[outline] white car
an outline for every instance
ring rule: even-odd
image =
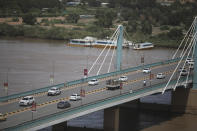
[[[192,63],[190,66],[189,64],[189,69],[194,69],[194,65]]]
[[[32,96],[26,96],[22,98],[19,102],[19,104],[20,106],[25,105],[32,105],[35,101],[34,97]]]
[[[77,94],[74,94],[70,96],[70,101],[74,101],[81,100],[81,96]]]
[[[182,67],[180,67],[178,71],[181,72],[182,70],[186,70],[185,66],[184,68]]]
[[[189,60],[191,61],[188,61],[189,66],[190,64],[193,65],[194,64],[194,60]]]
[[[158,73],[156,77],[158,79],[164,79],[165,77],[166,76],[162,73]]]
[[[150,68],[145,68],[144,70],[143,68],[143,73],[150,73],[151,72]]]
[[[128,80],[128,77],[126,76],[121,76],[119,79],[119,81],[123,81],[123,82]]]
[[[180,73],[181,76],[185,76],[189,73],[185,70],[182,70]]]
[[[189,61],[193,61],[193,59],[191,58],[187,58],[186,61],[187,64]]]
[[[48,90],[48,96],[51,95],[60,95],[61,93],[60,89],[56,87],[52,87],[52,88]]]
[[[98,84],[98,80],[97,79],[93,79],[89,81],[88,84],[91,85],[97,85]]]

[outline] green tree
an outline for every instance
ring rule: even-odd
[[[79,19],[80,18],[78,14],[74,13],[73,14],[69,14],[67,18],[67,21],[71,23],[77,23]]]
[[[87,1],[89,6],[96,7],[100,7],[101,6],[101,2],[97,0],[85,0]]]
[[[30,25],[34,25],[36,23],[36,19],[35,15],[32,14],[32,13],[28,13],[22,16],[23,22]]]
[[[136,32],[137,31],[137,27],[138,25],[136,21],[131,19],[128,21],[128,25],[126,26],[126,30],[129,32]]]
[[[95,16],[97,19],[96,24],[99,26],[103,27],[108,28],[112,26],[112,22],[116,17],[117,16],[116,12],[109,10],[100,10],[96,12],[96,16]]]
[[[142,32],[145,34],[152,34],[152,26],[149,21],[144,21],[142,24]]]
[[[169,38],[174,39],[180,39],[183,35],[182,30],[177,28],[173,28],[167,33],[169,34],[167,34]]]

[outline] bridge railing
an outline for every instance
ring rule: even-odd
[[[50,88],[55,86],[56,87],[61,88],[75,85],[83,83],[88,81],[92,79],[100,79],[112,76],[115,76],[130,72],[138,70],[145,68],[147,68],[161,65],[166,64],[167,64],[179,61],[180,59],[181,58],[176,58],[174,59],[168,60],[161,62],[160,62],[149,64],[142,66],[143,65],[139,66],[130,68],[108,73],[95,76],[93,76],[81,79],[68,82],[55,85],[51,86],[48,86],[43,88],[37,89],[30,91],[22,92],[20,93],[7,96],[0,97],[0,102],[8,101],[12,99],[20,98],[26,96],[34,94],[37,94],[47,92]]]
[[[66,83],[66,86],[71,86],[76,84],[80,84],[81,83],[86,82],[93,79],[100,79],[112,76],[120,75],[126,73],[138,70],[145,68],[147,68],[161,65],[166,64],[172,63],[177,61],[181,59],[179,58],[175,58],[175,59],[163,61],[164,62],[160,62],[149,64],[142,66],[142,65],[140,66],[129,68],[118,71],[108,73],[99,75],[98,76],[94,76],[82,79],[71,81]]]

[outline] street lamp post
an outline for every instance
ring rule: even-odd
[[[4,82],[4,87],[7,97],[8,95],[8,76],[9,68],[7,69],[6,78],[6,82]]]
[[[51,86],[54,85],[54,76],[55,64],[53,60],[52,67],[52,74],[50,76],[50,82]]]

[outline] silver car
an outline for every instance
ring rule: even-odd
[[[151,72],[150,68],[145,68],[144,70],[143,68],[143,73],[150,73]]]
[[[156,78],[159,79],[164,79],[165,77],[166,76],[162,73],[158,73]]]
[[[52,87],[52,88],[48,90],[48,96],[53,95],[60,95],[61,93],[60,89],[57,87]]]
[[[23,106],[32,105],[35,101],[35,100],[33,96],[26,96],[24,97],[19,101],[19,105],[21,106],[25,105]]]

